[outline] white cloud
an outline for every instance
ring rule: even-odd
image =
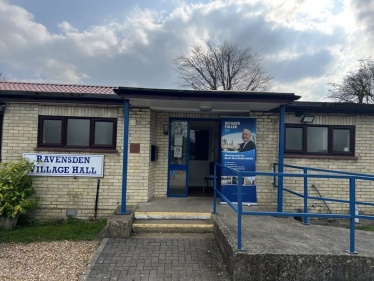
[[[77,33],[78,31],[78,29],[73,27],[73,26],[68,23],[68,22],[65,21],[59,24],[58,25],[59,28],[65,33]]]
[[[51,34],[43,24],[36,23],[32,15],[22,8],[11,4],[7,1],[0,0],[0,63],[5,64],[11,69],[10,77],[17,77],[17,72],[29,73],[29,80],[41,80],[51,82],[76,83],[169,88],[174,86],[175,79],[170,61],[172,57],[181,52],[186,52],[191,44],[226,39],[245,45],[251,44],[256,49],[262,51],[268,71],[274,78],[274,91],[294,92],[310,100],[320,100],[327,92],[326,82],[335,82],[355,66],[356,60],[372,54],[373,36],[368,36],[374,29],[370,16],[361,5],[351,3],[347,0],[338,1],[306,0],[301,1],[279,0],[252,1],[236,0],[218,0],[207,3],[187,4],[183,2],[169,13],[148,10],[134,9],[122,21],[109,22],[80,31],[65,20],[59,24],[60,34]]]

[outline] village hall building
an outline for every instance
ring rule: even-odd
[[[0,82],[0,150],[2,162],[14,161],[23,156],[37,162],[31,174],[39,205],[35,213],[38,220],[47,220],[71,215],[83,219],[93,218],[98,187],[98,217],[108,217],[121,204],[127,206],[149,201],[156,197],[212,197],[212,163],[216,162],[231,168],[242,170],[270,172],[274,170],[274,163],[334,170],[356,173],[374,174],[374,105],[340,103],[298,102],[300,96],[290,93],[262,93],[231,91],[202,91],[30,83]],[[273,184],[273,178],[256,176],[243,178],[244,203],[257,204],[262,210],[276,210],[279,189]],[[315,186],[322,196],[348,200],[349,186],[341,180],[310,178],[308,184]],[[218,185],[226,196],[235,200],[237,177],[222,172]],[[374,190],[370,185],[371,181],[358,182],[356,197],[358,201],[374,202]],[[288,193],[283,193],[283,210],[296,211],[302,207],[302,200]],[[300,193],[303,189],[301,179],[285,178],[283,186]],[[325,206],[319,201],[309,200],[310,212],[325,212]],[[348,204],[328,203],[333,212],[348,212]],[[372,214],[374,210],[372,206],[361,206],[360,213]],[[284,171],[297,172],[285,166]]]

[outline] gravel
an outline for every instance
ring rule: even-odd
[[[74,280],[78,280],[80,275],[84,270],[86,265],[92,257],[98,246],[98,242],[90,241],[77,242],[67,241],[60,241],[58,242],[40,242],[27,244],[13,243],[0,243],[0,280]]]

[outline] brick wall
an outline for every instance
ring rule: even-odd
[[[10,103],[6,105],[4,116],[2,156],[4,161],[16,160],[22,153],[33,152],[37,144],[38,115],[100,117],[117,118],[117,153],[96,153],[105,155],[104,176],[101,180],[98,215],[101,217],[108,216],[121,202],[123,131],[123,106],[94,106],[18,103]],[[169,136],[164,134],[164,126],[169,124],[169,117],[194,118],[221,118],[220,114],[182,113],[159,112],[148,109],[130,108],[129,143],[140,144],[140,153],[129,153],[128,164],[127,201],[129,205],[146,202],[155,197],[166,197],[167,191],[168,156],[168,146]],[[36,194],[40,199],[40,205],[35,215],[42,220],[66,216],[66,209],[74,209],[78,211],[78,217],[86,219],[93,217],[96,191],[97,179],[80,177],[33,177]],[[290,158],[285,158],[285,164],[349,171],[353,172],[374,174],[374,153],[371,140],[374,133],[374,117],[359,115],[330,115],[317,115],[313,124],[332,125],[354,125],[356,129],[356,152],[357,160]],[[255,113],[237,115],[257,118],[256,131],[257,159],[256,163],[257,171],[272,171],[272,163],[278,162],[278,144],[279,118],[277,113]],[[275,210],[277,199],[277,191],[272,185],[272,177],[257,177],[257,185],[258,205],[265,210]],[[348,199],[348,181],[324,180],[309,180],[309,186],[316,183],[323,196]],[[373,183],[359,181],[357,185],[357,200],[374,202],[374,194],[370,189]],[[284,193],[284,210],[296,210],[302,207],[302,200],[292,195]],[[302,179],[285,179],[285,186],[299,192],[303,190]],[[321,201],[315,202],[311,200],[310,205],[317,205],[310,210],[317,212],[327,212]],[[329,204],[334,212],[347,212],[347,204]],[[154,162],[150,161],[151,144],[158,146],[158,160]],[[291,114],[286,114],[286,123],[300,123],[300,118]],[[362,212],[370,213],[374,211],[372,207],[359,207]],[[226,114],[226,116],[233,116],[236,114]],[[316,195],[312,190],[309,194]],[[291,172],[290,168],[284,171]],[[47,150],[40,153],[48,153]]]
[[[355,153],[357,160],[327,159],[285,158],[285,164],[343,171],[358,173],[374,174],[374,153],[371,139],[374,133],[374,116],[335,114],[319,114],[314,120],[313,125],[351,125],[355,126]],[[312,183],[316,186],[323,196],[338,199],[349,200],[349,184],[347,179],[315,179],[309,178],[308,183],[310,196],[318,196],[317,192],[311,187]],[[374,183],[369,181],[357,181],[356,186],[357,190],[356,195],[356,200],[363,201],[374,202],[374,192],[371,190]],[[296,210],[303,207],[303,199],[289,194],[285,192],[284,201],[284,206],[286,210]],[[298,192],[303,193],[303,179],[289,179],[285,181],[284,186]],[[328,213],[327,209],[324,205],[322,201],[310,200],[309,205],[310,211],[317,212]],[[348,204],[327,202],[334,213],[344,212],[348,212]],[[286,117],[286,123],[300,124],[300,117],[296,117],[289,113]],[[365,213],[373,213],[374,207],[359,205],[359,211]],[[284,172],[295,172],[295,169],[286,168]],[[327,173],[310,172],[314,174],[325,174]]]
[[[98,217],[109,216],[120,202],[121,194],[122,169],[123,125],[123,107],[103,106],[50,105],[19,103],[8,103],[5,108],[3,128],[3,145],[2,149],[3,161],[10,161],[15,160],[24,153],[34,153],[37,145],[38,115],[75,116],[117,118],[117,147],[118,153],[111,154],[97,153],[96,154],[104,155],[104,176],[101,180],[98,210]],[[77,217],[87,219],[93,216],[94,210],[97,182],[97,178],[73,177],[41,177],[33,176],[33,184],[36,191],[36,196],[39,197],[40,205],[35,214],[39,220],[46,220],[57,218],[66,217],[66,209],[73,209],[78,211]],[[48,149],[40,153],[49,153]],[[75,152],[71,154],[80,154]]]
[[[127,200],[128,204],[133,205],[140,202],[148,202],[149,195],[150,167],[151,165],[150,160],[151,126],[151,113],[150,109],[131,108],[130,113],[129,143],[140,144],[140,153],[128,153],[128,175]]]

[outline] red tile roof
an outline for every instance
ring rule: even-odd
[[[65,93],[88,94],[104,94],[115,95],[114,89],[118,87],[101,86],[79,85],[57,84],[36,83],[18,82],[0,82],[0,91],[6,90],[7,91],[26,91],[37,92],[60,93]]]

